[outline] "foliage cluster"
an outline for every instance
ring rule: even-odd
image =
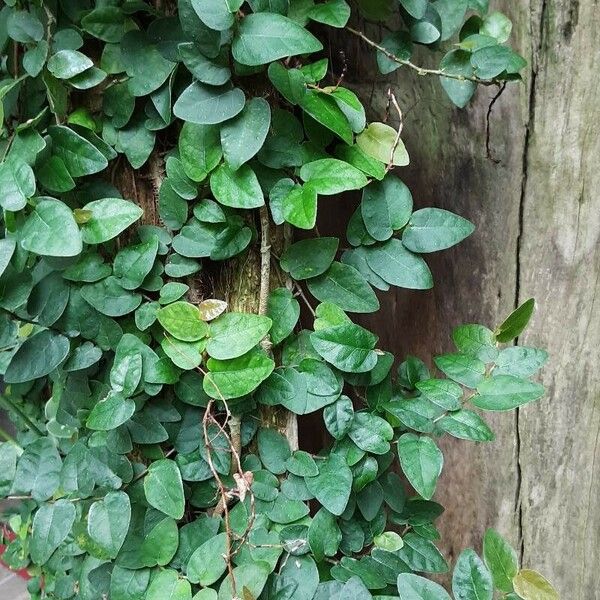
[[[0,88],[3,128],[0,188],[4,235],[0,242],[0,368],[6,386],[1,400],[13,415],[19,434],[0,445],[0,494],[22,500],[6,518],[14,536],[4,556],[12,567],[30,569],[32,598],[99,600],[288,600],[353,599],[447,600],[447,592],[421,574],[447,572],[448,566],[435,545],[439,535],[434,523],[444,508],[432,500],[444,461],[436,440],[445,435],[485,443],[495,436],[478,411],[506,411],[540,398],[544,389],[530,379],[547,359],[543,350],[512,345],[532,314],[533,302],[526,302],[494,330],[473,323],[456,328],[452,337],[457,351],[434,358],[438,376],[412,356],[394,368],[395,357],[378,347],[378,336],[352,321],[348,314],[378,311],[377,288],[429,289],[434,281],[423,255],[454,246],[474,231],[471,222],[439,208],[414,208],[410,190],[391,170],[409,163],[399,127],[367,121],[364,106],[325,56],[322,41],[330,26],[373,46],[382,74],[401,68],[439,77],[451,101],[464,107],[479,83],[490,85],[517,79],[525,61],[505,44],[512,28],[506,16],[488,11],[486,0],[358,0],[362,19],[401,23],[378,43],[347,24],[352,10],[344,0],[182,0],[170,2],[64,0],[43,2],[9,0],[0,12],[0,48],[6,51]],[[507,598],[528,600],[557,597],[541,575],[519,568],[514,551],[491,529],[484,540],[484,560],[466,549],[454,568],[452,587],[456,600],[491,600],[496,588]],[[297,415],[320,412],[332,442],[316,456],[295,448],[283,431],[260,417],[285,410]],[[260,256],[256,312],[236,308],[231,290],[209,289],[217,270],[244,263],[252,254]],[[315,232],[317,206],[351,190],[364,190],[347,230],[348,247]],[[437,70],[412,63],[414,45],[447,48]],[[158,219],[136,197],[136,181],[155,185]],[[122,171],[133,176],[129,197],[123,198]],[[306,231],[303,240],[290,244],[292,227]],[[390,106],[401,119],[399,101],[390,92]],[[300,323],[301,300],[309,316]]]

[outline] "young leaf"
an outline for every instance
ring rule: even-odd
[[[184,301],[179,301],[161,308],[157,313],[157,317],[162,326],[172,335],[179,340],[191,342],[199,340],[208,335],[208,327],[202,318],[200,312],[196,306]]]
[[[452,583],[452,590],[456,600],[492,600],[494,591],[492,576],[479,556],[471,549],[465,549],[459,556],[453,572]]]
[[[82,210],[90,213],[90,218],[82,226],[82,233],[83,241],[89,244],[99,244],[107,241],[115,237],[140,218],[143,214],[143,210],[132,202],[118,198],[105,198],[93,201],[85,205]]]
[[[485,562],[492,576],[495,587],[502,592],[509,593],[513,591],[513,580],[519,569],[518,558],[516,552],[510,545],[498,532],[493,529],[488,529],[485,533],[483,541],[483,554]]]
[[[343,161],[336,159],[326,158],[304,164],[300,171],[300,177],[319,194],[328,195],[334,195],[348,190],[359,189],[367,185],[368,181],[365,175],[360,171],[351,165]]]
[[[107,431],[115,429],[129,420],[135,411],[135,402],[116,392],[109,392],[105,398],[104,398],[93,407],[86,421],[86,426],[90,429],[94,430]]]
[[[535,306],[535,300],[532,298],[527,300],[523,303],[508,316],[502,324],[497,327],[495,332],[496,340],[501,343],[506,343],[518,337],[523,331],[527,325],[533,313]]]
[[[206,350],[213,359],[225,360],[236,358],[246,353],[259,343],[267,334],[271,328],[272,322],[270,318],[261,315],[241,313],[227,313],[214,320],[210,325],[210,332]]]
[[[402,469],[411,484],[422,497],[428,500],[432,498],[443,466],[443,455],[433,440],[429,437],[408,433],[401,435],[398,441],[398,453]]]
[[[527,569],[521,569],[513,579],[513,583],[515,591],[523,600],[559,600],[559,596],[557,592],[550,583],[542,575],[535,571]]]
[[[383,123],[375,122],[369,124],[362,133],[357,136],[356,141],[357,146],[367,155],[386,164],[391,164],[395,166],[407,166],[409,163],[409,157],[402,140],[397,141],[397,132],[390,126]]]

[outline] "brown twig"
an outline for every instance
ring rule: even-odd
[[[492,110],[495,104],[500,97],[504,91],[506,87],[506,82],[503,82],[499,87],[498,91],[491,100],[487,110],[486,117],[486,157],[493,162],[497,164],[500,163],[500,159],[496,159],[493,155],[491,150],[490,131],[490,122]]]
[[[390,87],[388,90],[388,103],[392,105],[395,109],[398,115],[399,121],[398,127],[395,139],[391,149],[389,162],[385,169],[386,174],[392,169],[394,168],[394,156],[400,142],[403,125],[403,116],[402,111],[399,105],[395,96],[392,92]]]

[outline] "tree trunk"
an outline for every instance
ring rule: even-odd
[[[474,101],[464,110],[453,109],[435,78],[425,78],[400,69],[390,82],[404,112],[404,140],[411,156],[411,166],[397,172],[412,190],[417,207],[432,205],[452,210],[472,220],[478,226],[474,235],[454,249],[428,257],[436,285],[430,292],[392,291],[381,296],[383,310],[360,320],[380,335],[380,346],[401,356],[409,352],[429,361],[432,354],[452,351],[451,328],[463,323],[474,322],[495,325],[523,300],[535,296],[539,309],[521,343],[547,348],[551,356],[541,378],[548,390],[544,400],[512,413],[489,414],[489,420],[498,438],[488,445],[454,440],[444,442],[445,466],[437,497],[447,509],[440,521],[444,549],[451,559],[467,546],[479,549],[484,529],[494,526],[519,547],[523,565],[543,571],[555,584],[563,599],[586,600],[599,597],[600,527],[600,478],[596,466],[600,428],[600,376],[597,368],[600,318],[597,302],[600,291],[600,170],[600,97],[594,92],[600,42],[596,4],[589,0],[530,1],[523,3],[494,1],[492,10],[503,10],[513,21],[513,42],[531,65],[522,85],[511,84],[490,109],[497,88],[480,88]],[[389,78],[377,77],[372,52],[354,40],[335,41],[345,49],[349,70],[347,82],[370,104],[371,118],[383,119]],[[339,233],[340,214],[323,218],[324,226]],[[485,148],[488,133],[490,156]],[[431,58],[424,52],[421,62]]]

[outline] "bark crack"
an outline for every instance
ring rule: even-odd
[[[522,163],[522,181],[518,217],[518,232],[516,241],[515,264],[516,279],[515,286],[514,308],[518,307],[521,300],[521,285],[522,281],[521,262],[522,243],[524,231],[524,213],[527,190],[530,147],[534,126],[537,88],[540,57],[542,53],[546,30],[545,26],[548,12],[548,0],[542,0],[542,4],[537,25],[537,44],[531,48],[531,76],[528,100],[528,111],[523,150]],[[518,549],[520,563],[522,564],[525,550],[524,535],[524,517],[522,493],[523,473],[521,458],[520,410],[518,407],[515,411],[515,442],[516,464],[516,478],[515,511],[517,515]],[[535,30],[533,22],[531,26],[532,37]],[[519,338],[516,338],[515,344],[519,344]]]

